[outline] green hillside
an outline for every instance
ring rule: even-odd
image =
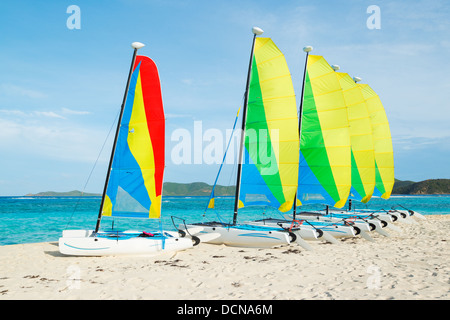
[[[35,194],[28,194],[24,196],[32,196],[37,197],[41,196],[45,197],[56,196],[62,197],[60,196],[74,197],[78,197],[83,196],[88,197],[97,196],[101,196],[101,194],[90,193],[86,193],[82,194],[82,192],[77,190],[72,190],[74,191],[64,192],[58,192],[50,191],[42,192]]]
[[[201,182],[188,183],[184,184],[180,183],[165,182],[163,188],[163,196],[209,196],[212,190],[212,186],[208,184]],[[82,191],[75,190],[74,191],[64,192],[58,192],[50,191],[42,192],[35,194],[28,194],[24,196],[28,196],[39,197],[39,196],[46,197],[56,196],[61,197],[67,196],[68,197],[77,197],[82,196]],[[217,185],[215,189],[215,196],[233,196],[235,192],[235,186],[225,186]],[[83,196],[87,197],[96,196],[101,196],[101,194],[91,193],[84,193]]]
[[[208,184],[201,182],[188,183],[186,184],[179,183],[165,182],[163,188],[163,196],[209,196],[212,190],[212,186]],[[216,185],[215,190],[215,196],[230,196],[234,195],[235,191],[235,186],[226,186]]]
[[[392,194],[414,194],[418,195],[423,194],[450,194],[450,179],[428,179],[430,180],[419,181],[421,182],[403,181],[399,181],[399,183],[396,181]]]
[[[450,179],[431,179],[418,182],[410,181],[402,181],[396,179],[392,194],[450,194]],[[163,196],[209,196],[213,187],[205,182],[183,183],[165,182],[163,189]],[[42,192],[35,194],[28,194],[25,196],[62,196],[75,197],[83,195],[80,191],[75,190],[68,192],[56,192],[52,191]],[[235,186],[227,186],[217,185],[215,189],[215,196],[234,196],[235,192]],[[101,196],[101,194],[91,193],[84,193],[84,197]]]
[[[395,179],[394,188],[392,189],[394,189],[407,186],[413,184],[417,182],[407,180],[403,181],[401,180]]]

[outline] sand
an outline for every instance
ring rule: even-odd
[[[450,296],[450,258],[449,245],[450,215],[444,216],[427,216],[428,220],[415,225],[396,224],[402,229],[402,233],[390,231],[391,237],[374,234],[375,243],[359,238],[345,240],[336,245],[310,241],[315,251],[306,251],[295,244],[288,246],[266,249],[239,248],[205,244],[174,254],[155,257],[68,257],[60,254],[56,243],[40,243],[0,246],[0,300],[11,299],[112,299],[239,300],[337,299],[341,300],[354,299],[421,299],[448,300]]]

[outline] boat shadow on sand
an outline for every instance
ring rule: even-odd
[[[63,254],[59,252],[58,243],[59,242],[50,242],[49,244],[55,247],[56,247],[54,251],[50,251],[48,250],[44,251],[44,253],[50,255],[54,257],[68,257],[68,256]]]

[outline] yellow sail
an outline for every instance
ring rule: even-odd
[[[300,148],[299,182],[297,198],[302,204],[313,203],[318,203],[341,207],[346,203],[351,187],[351,160],[349,127],[347,111],[341,87],[334,71],[322,56],[310,55],[308,59],[305,79],[301,127]]]
[[[347,107],[348,118],[350,129],[351,150],[352,164],[352,186],[350,194],[350,198],[366,203],[371,199],[375,185],[375,159],[372,128],[371,121],[367,105],[362,92],[360,88],[348,74],[336,72],[338,78],[344,95],[344,99]]]
[[[274,207],[283,212],[291,209],[297,188],[298,174],[298,158],[299,142],[297,109],[294,90],[289,70],[283,54],[270,38],[256,38],[249,93],[248,110],[245,129],[245,151],[239,199],[242,206],[257,205],[266,205]]]
[[[358,84],[366,101],[371,120],[375,155],[376,169],[376,187],[374,195],[378,195],[378,191],[382,198],[387,199],[390,197],[395,180],[394,177],[394,162],[392,140],[388,120],[383,106],[379,97],[369,85],[365,84]]]

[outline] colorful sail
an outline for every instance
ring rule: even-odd
[[[350,193],[350,198],[365,203],[370,200],[374,190],[375,184],[375,161],[373,139],[370,115],[363,95],[360,88],[348,74],[336,72],[336,73],[343,92],[344,98],[347,108],[350,130],[351,152],[351,158],[352,164],[351,177],[352,185]]]
[[[366,101],[371,120],[375,153],[376,171],[376,183],[374,195],[387,199],[390,197],[395,180],[394,177],[394,162],[392,140],[388,120],[383,106],[379,97],[368,84],[358,84]]]
[[[165,122],[159,77],[156,65],[150,58],[143,56],[137,56],[134,70],[132,75],[124,109],[108,184],[102,214],[108,216],[147,218],[159,218],[161,210],[161,197],[164,167],[164,142]]]
[[[349,195],[351,184],[351,155],[349,126],[346,106],[340,84],[334,71],[322,56],[309,55],[305,77],[301,127],[298,191],[297,196],[299,204],[316,203],[325,204],[340,208],[344,205]]]
[[[294,90],[289,70],[283,54],[270,38],[256,38],[251,74],[245,130],[245,150],[242,168],[241,185],[239,197],[240,207],[252,205],[266,205],[274,207],[283,212],[291,209],[297,188],[298,172],[298,157],[299,143],[297,110]]]

